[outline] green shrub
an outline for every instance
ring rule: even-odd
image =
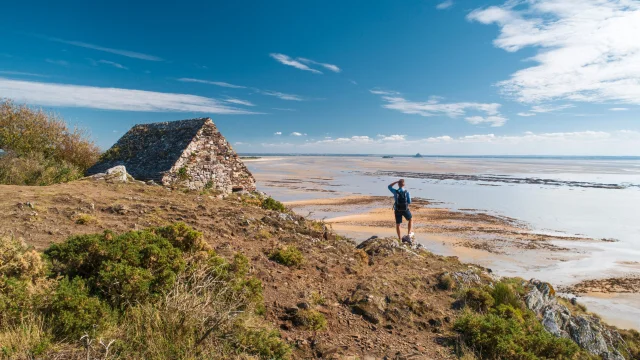
[[[0,183],[20,185],[46,185],[74,180],[83,176],[84,171],[96,162],[100,152],[98,147],[87,137],[86,133],[78,129],[70,130],[62,118],[56,115],[33,109],[23,105],[17,105],[8,100],[0,103],[0,148],[7,152],[0,158]]]
[[[496,307],[502,304],[511,306],[516,309],[521,308],[525,305],[518,294],[510,284],[501,281],[501,282],[496,283],[491,291],[491,296],[493,297]]]
[[[295,326],[301,327],[307,330],[312,330],[316,331],[326,329],[327,321],[323,314],[315,310],[298,310],[293,318],[293,322]]]
[[[96,331],[101,331],[104,325],[108,323],[111,315],[111,311],[109,307],[98,298],[90,295],[89,290],[83,279],[77,277],[72,280],[64,278],[59,282],[51,303],[46,309],[47,319],[56,336],[61,339],[66,338],[74,340],[79,340],[84,334],[91,334]]]
[[[119,235],[109,233],[73,236],[62,243],[53,245],[44,252],[50,260],[53,274],[72,278],[79,277],[85,279],[90,292],[107,300],[113,306],[117,307],[128,303],[143,302],[168,290],[172,285],[178,273],[184,269],[186,265],[181,249],[191,250],[199,240],[199,234],[182,224],[178,224],[169,227],[130,232]]]
[[[485,314],[477,314],[468,312],[455,322],[454,329],[461,334],[462,339],[469,348],[473,350],[480,359],[512,359],[516,360],[545,358],[550,359],[572,359],[580,350],[578,346],[569,339],[556,337],[545,330],[535,317],[529,317],[525,323],[512,318],[504,318],[493,313]]]
[[[280,202],[270,197],[263,199],[262,202],[261,207],[264,209],[270,210],[274,210],[280,212],[286,212],[287,210],[285,206]]]
[[[97,223],[98,221],[96,217],[88,214],[78,214],[75,219],[75,223],[81,225],[85,225]]]
[[[286,342],[282,340],[278,331],[263,329],[255,329],[244,326],[238,326],[234,329],[230,344],[238,351],[237,349],[243,349],[247,354],[258,356],[263,359],[275,359],[273,360],[287,359],[290,357],[291,349]]]
[[[180,168],[179,169],[177,173],[179,180],[184,181],[191,179],[189,173],[188,175],[187,168],[184,166]]]
[[[463,294],[461,299],[466,306],[477,312],[481,312],[485,313],[493,306],[495,301],[491,294],[483,289],[479,288],[468,288]]]
[[[286,246],[275,250],[269,254],[269,259],[276,262],[289,267],[298,266],[302,264],[304,260],[304,256],[297,247],[293,246]]]

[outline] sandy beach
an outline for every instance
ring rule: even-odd
[[[615,166],[605,163],[579,163],[510,159],[499,161],[476,159],[430,159],[415,166],[420,159],[405,158],[388,160],[378,158],[280,157],[276,160],[248,164],[256,176],[260,188],[279,199],[299,214],[323,220],[335,230],[360,242],[372,236],[395,236],[392,200],[385,185],[400,176],[407,178],[414,200],[411,208],[417,241],[434,253],[451,256],[492,269],[498,275],[540,279],[554,283],[569,297],[578,296],[581,302],[610,322],[619,326],[640,329],[640,321],[629,317],[640,319],[640,296],[636,277],[640,272],[640,267],[632,250],[617,250],[629,242],[638,230],[631,219],[620,226],[606,227],[606,223],[596,229],[597,221],[587,221],[575,211],[587,211],[593,207],[606,216],[604,205],[635,206],[615,197],[638,196],[636,184],[640,183],[640,175],[634,173],[634,177],[623,177]],[[572,201],[581,202],[581,209],[561,209]],[[545,199],[537,204],[522,195]],[[616,216],[612,223],[623,221],[624,217]]]

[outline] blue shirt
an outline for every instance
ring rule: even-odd
[[[410,195],[408,191],[404,190],[404,188],[395,189],[392,185],[389,185],[388,188],[394,195],[394,203],[397,202],[397,196],[399,191],[403,191],[406,193],[407,203],[407,204],[411,204],[411,199]]]

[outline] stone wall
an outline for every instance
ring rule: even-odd
[[[165,185],[171,185],[178,184],[193,189],[209,188],[227,193],[241,190],[252,191],[256,189],[254,178],[228,142],[217,129],[213,122],[210,120],[205,123],[185,149],[182,155],[168,172],[163,177],[161,182]]]
[[[136,125],[125,134],[113,147],[103,154],[100,161],[87,171],[87,175],[102,173],[107,169],[123,164],[134,178],[140,180],[154,180],[168,186],[183,186],[193,189],[209,188],[227,193],[236,190],[255,191],[255,181],[251,173],[242,162],[231,146],[209,118]]]

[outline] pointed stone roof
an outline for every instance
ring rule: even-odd
[[[232,148],[217,129],[210,118],[199,118],[186,120],[135,125],[107,151],[102,156],[99,162],[87,171],[87,175],[105,172],[109,168],[119,165],[124,165],[129,173],[137,180],[152,180],[168,185],[178,182],[183,182],[190,188],[214,187],[225,192],[235,189],[255,190],[255,183],[253,177]]]

